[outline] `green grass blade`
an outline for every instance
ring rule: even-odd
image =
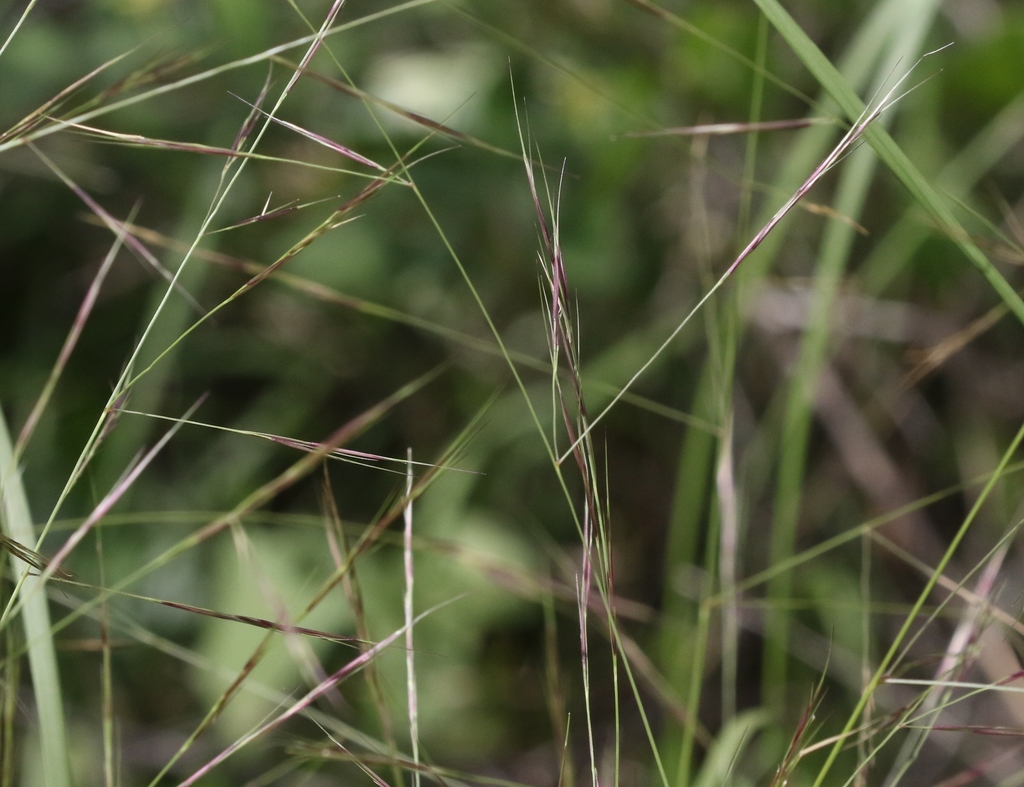
[[[938,224],[946,230],[967,258],[982,274],[1011,311],[1024,323],[1024,301],[992,264],[964,230],[944,200],[885,130],[877,125],[867,130],[865,137],[883,161]],[[851,120],[860,116],[865,106],[854,90],[822,52],[776,0],[754,0],[808,69],[847,115]]]
[[[1024,92],[1008,104],[966,145],[944,167],[936,179],[936,185],[953,199],[966,199],[970,191],[1024,135]],[[860,272],[861,286],[866,293],[881,293],[905,266],[906,262],[934,231],[921,221],[917,210],[908,210],[876,246],[865,261]]]
[[[48,787],[70,787],[70,777],[63,705],[47,599],[36,577],[29,575],[22,584],[26,601],[22,611],[29,662],[39,724],[43,770]],[[13,466],[13,448],[4,418],[0,412],[0,481],[3,499],[2,524],[5,535],[24,545],[34,545],[36,538],[26,495],[17,468]],[[11,553],[10,560],[14,576],[21,576],[29,567]]]

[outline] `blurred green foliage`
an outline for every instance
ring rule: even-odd
[[[800,132],[761,133],[747,183],[748,136],[628,136],[675,127],[750,120],[759,35],[766,33],[763,121],[823,114],[814,80],[749,1],[695,0],[662,4],[701,33],[688,33],[624,0],[392,4],[350,0],[310,70],[421,114],[464,135],[449,138],[307,75],[299,80],[278,116],[388,166],[413,149],[411,174],[511,352],[548,362],[537,222],[519,151],[520,122],[556,205],[588,401],[596,414],[633,375],[757,230],[752,217],[774,211],[789,195],[779,170]],[[413,190],[393,183],[266,281],[201,325],[139,381],[128,408],[174,418],[205,393],[198,422],[315,442],[419,376],[441,367],[442,375],[386,414],[347,448],[430,464],[482,413],[481,425],[415,507],[417,612],[442,605],[415,628],[421,735],[426,761],[529,784],[558,784],[560,758],[574,760],[582,784],[588,763],[574,589],[581,545],[564,497],[481,311]],[[632,389],[644,401],[621,401],[595,432],[605,472],[622,624],[651,662],[639,691],[672,767],[698,643],[697,599],[717,564],[714,452],[726,409],[733,419],[742,526],[739,580],[765,569],[783,396],[807,316],[819,245],[835,180],[827,178],[788,222],[788,239],[742,322],[728,402],[715,355],[732,296],[701,314]],[[905,382],[928,350],[998,304],[986,283],[884,170],[875,178],[841,290],[828,360],[869,437],[900,478],[864,480],[840,409],[817,414],[810,440],[798,538],[803,549],[891,509],[991,469],[1024,414],[1018,324],[1004,317],[919,381]],[[0,128],[6,129],[69,84],[114,57],[129,53],[74,94],[59,115],[157,64],[156,79],[103,98],[106,104],[308,35],[332,4],[317,1],[50,0],[37,5],[0,59]],[[15,434],[29,414],[112,236],[26,145],[0,149],[0,405]],[[250,160],[180,279],[199,307],[174,292],[142,348],[137,372],[246,280],[240,262],[269,265],[368,183],[366,170],[287,128],[271,124],[257,152],[282,160]],[[148,784],[229,684],[263,638],[263,630],[135,599],[113,598],[114,700],[122,784]],[[323,474],[314,473],[210,541],[184,553],[126,589],[147,597],[273,620],[298,612],[334,569],[324,525]],[[185,426],[103,523],[102,568],[91,537],[67,564],[81,581],[109,587],[283,471],[300,456],[292,448],[250,435]],[[907,86],[929,79],[894,106],[894,138],[930,179],[1021,97],[1023,14],[1015,2],[959,0],[938,16],[925,49],[957,43],[913,73]],[[166,291],[166,282],[131,252],[122,251],[22,463],[35,519],[46,521],[113,386]],[[158,234],[138,236],[169,271],[176,270],[216,194],[225,157],[106,141],[72,128],[38,139],[38,147],[112,215]],[[775,729],[787,740],[819,675],[830,668],[828,701],[844,709],[859,690],[860,649],[879,650],[894,628],[886,611],[872,617],[873,645],[863,644],[860,617],[844,610],[865,601],[858,541],[794,574],[794,667]],[[287,63],[260,60],[89,120],[90,126],[147,138],[229,148],[266,81],[273,99],[292,75]],[[1012,284],[1020,283],[1022,129],[952,204]],[[250,680],[263,686],[238,698],[166,779],[173,784],[318,680],[280,636]],[[74,751],[85,763],[77,784],[101,784],[99,663],[96,621],[79,620],[57,635]],[[621,719],[616,722],[607,641],[594,624],[593,719],[605,783],[619,729],[624,783],[656,783],[646,734],[620,674]],[[404,648],[392,647],[378,663],[385,722],[369,682],[357,677],[323,705],[356,750],[393,729],[406,747]],[[43,552],[48,555],[169,424],[126,412],[60,510]],[[285,762],[314,784],[364,777],[350,767],[303,756],[303,744],[331,747],[323,731],[304,721],[226,765],[207,784],[240,784]],[[369,468],[330,462],[328,482],[351,542],[404,490],[403,464]],[[403,558],[395,527],[355,563],[373,641],[402,626]],[[837,61],[875,4],[798,0],[786,5],[832,61]],[[708,645],[698,717],[728,750],[764,720],[721,710],[721,647]],[[735,695],[740,711],[761,706],[761,587],[743,610]],[[972,501],[973,491],[928,511],[926,521],[892,536],[929,565]],[[885,552],[872,575],[873,599],[898,606],[913,597],[921,576]],[[910,264],[888,272],[865,262],[906,210],[923,241],[908,248]],[[966,570],[1017,515],[1019,481],[989,511],[988,538],[967,544]],[[355,615],[340,587],[304,626],[355,636]],[[771,737],[729,784],[769,778],[786,748]],[[550,374],[519,362],[529,393],[551,422]],[[566,689],[571,720],[567,753],[552,720],[554,672]],[[346,663],[353,647],[320,641],[310,645],[328,673]],[[51,598],[58,618],[90,593],[70,589]],[[0,31],[7,36],[25,3],[0,6]],[[547,642],[543,600],[552,590],[558,630]],[[234,228],[234,224],[286,205],[300,210]],[[930,655],[946,647],[937,636],[923,644]],[[280,54],[295,64],[304,46]],[[22,779],[37,771],[26,754]],[[890,284],[872,291],[868,274]]]

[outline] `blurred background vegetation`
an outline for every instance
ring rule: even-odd
[[[415,626],[423,761],[487,778],[540,785],[591,781],[575,595],[582,548],[564,493],[487,323],[493,321],[548,422],[551,393],[538,223],[520,152],[519,123],[557,200],[586,400],[596,415],[630,379],[850,124],[754,2],[723,0],[384,3],[348,0],[326,42],[277,115],[388,167],[408,151],[428,213],[411,188],[391,182],[279,271],[174,344],[186,329],[366,187],[368,170],[282,125],[271,125],[247,165],[213,221],[198,245],[141,350],[136,371],[174,346],[131,390],[127,410],[176,418],[205,393],[194,420],[239,432],[185,425],[107,516],[65,564],[82,583],[110,587],[244,499],[302,457],[294,448],[243,431],[316,442],[425,373],[438,373],[345,447],[401,460],[396,464],[332,462],[124,589],[151,598],[273,620],[299,612],[333,571],[324,478],[352,544],[404,492],[404,455],[433,464],[456,444],[455,469],[439,473],[415,504],[416,611],[451,601]],[[872,172],[852,216],[835,189],[844,166],[874,157],[865,144],[825,178],[724,290],[690,323],[595,429],[614,555],[614,591],[631,650],[611,649],[598,613],[590,634],[592,739],[601,783],[658,784],[651,735],[671,783],[737,784],[770,782],[822,676],[826,686],[814,740],[838,733],[876,663],[1024,417],[1021,327],[954,242],[884,165]],[[227,63],[241,64],[91,119],[89,126],[145,138],[229,149],[269,78],[268,111],[307,47],[241,61],[310,34],[332,5],[320,0],[43,0],[0,56],[0,128],[8,129],[75,80],[125,53],[51,114],[66,118],[96,96],[101,107]],[[39,153],[136,234],[168,271],[176,271],[217,193],[225,156],[141,145],[66,128],[26,145],[15,136],[0,151],[0,407],[13,435],[24,425],[114,236]],[[884,122],[1011,286],[1020,282],[1024,172],[1024,5],[1006,0],[928,2],[921,49],[895,67],[890,86],[922,52],[955,43],[917,67]],[[148,784],[172,758],[265,637],[261,628],[117,596],[109,604],[117,783]],[[125,365],[167,290],[167,281],[128,249],[114,263],[89,322],[23,458],[23,479],[36,523],[46,523]],[[202,784],[370,784],[341,752],[349,751],[394,784],[394,746],[408,751],[404,650],[398,644],[323,704],[315,721],[294,719],[214,771]],[[95,610],[55,634],[76,784],[103,784],[101,643]],[[790,0],[786,10],[845,74],[866,102],[885,67],[856,47],[899,39],[898,2]],[[239,694],[162,779],[173,785],[317,681],[280,635]],[[170,423],[124,412],[62,505],[40,551],[49,556]],[[935,783],[1010,751],[994,768],[1007,783],[1024,765],[1009,739],[936,732],[921,745],[931,758],[900,754],[905,729],[861,777],[876,784],[907,755],[907,784]],[[355,562],[368,637],[378,642],[402,625],[403,557],[397,523]],[[1001,483],[947,571],[960,582],[1019,519],[1020,480]],[[1020,669],[1011,628],[987,638],[978,627],[962,674],[991,684]],[[10,734],[21,741],[11,783],[42,784],[27,668]],[[964,609],[955,603],[917,641],[900,668],[932,677]],[[955,707],[935,725],[1024,727],[1019,700]],[[707,599],[788,557],[845,533],[847,542],[742,593],[736,605]],[[712,136],[653,133],[704,124],[810,117],[827,120],[814,128]],[[360,634],[350,597],[339,586],[301,625],[351,636]],[[1009,547],[990,597],[1014,618],[1020,613],[1020,554]],[[650,732],[621,672],[616,706],[612,656],[633,662]],[[96,593],[71,586],[50,592],[55,622]],[[782,670],[764,655],[773,612],[785,615]],[[355,653],[349,644],[314,643],[326,674]],[[913,508],[872,541],[855,528],[904,505]],[[850,233],[839,264],[823,273],[823,235]],[[741,754],[730,777],[705,754],[713,741]],[[722,502],[731,488],[737,512],[731,548],[722,542]],[[788,505],[798,512],[791,549],[772,538]],[[7,38],[26,3],[0,2],[0,29]],[[894,687],[877,699],[879,718],[911,702]],[[845,784],[862,756],[851,745],[830,783]],[[379,102],[416,112],[455,132],[436,133]],[[822,336],[821,363],[800,362],[809,335]],[[445,242],[474,282],[486,319]],[[795,487],[776,480],[780,467],[795,470]],[[301,208],[234,227],[281,206]],[[687,738],[695,740],[692,770],[683,764]],[[816,766],[790,777],[809,785]]]

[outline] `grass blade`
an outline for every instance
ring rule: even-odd
[[[10,562],[15,577],[25,574],[23,586],[25,597],[22,615],[35,700],[39,721],[43,769],[48,787],[71,787],[64,711],[47,599],[40,580],[29,573],[29,567],[11,553]],[[0,411],[0,496],[2,500],[2,526],[7,536],[23,544],[35,544],[36,537],[26,495],[21,482],[19,469],[13,464],[13,448],[4,417]]]

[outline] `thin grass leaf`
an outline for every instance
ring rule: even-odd
[[[325,512],[325,523],[331,544],[336,573],[341,574],[343,591],[355,621],[357,637],[364,643],[361,647],[363,651],[372,648],[362,591],[354,561],[350,559],[351,549],[348,536],[338,511],[336,501],[330,486],[326,464],[324,469],[325,481],[323,487],[323,508]],[[392,717],[384,697],[380,674],[375,661],[366,664],[367,682],[380,724],[383,738],[390,758],[398,758],[399,750]],[[392,764],[392,776],[395,784],[402,783],[402,772],[397,764]],[[337,549],[332,533],[338,533],[344,553]]]
[[[253,105],[237,96],[234,97],[242,101],[271,121],[280,125],[335,152],[380,172],[388,172],[387,168],[326,137],[274,116]]]
[[[10,567],[15,576],[23,576],[22,583],[27,601],[22,610],[22,620],[24,628],[36,711],[38,715],[44,774],[48,787],[70,787],[70,764],[61,689],[46,594],[38,591],[42,586],[41,579],[29,576],[28,565],[10,552]],[[13,462],[13,449],[4,417],[0,411],[0,499],[2,506],[0,520],[9,552],[10,542],[35,543],[33,521],[19,471]]]
[[[751,737],[761,728],[767,726],[770,720],[768,714],[760,709],[753,709],[738,715],[727,724],[718,735],[693,783],[693,787],[716,787],[733,783],[732,775],[738,760],[746,748],[751,745]]]
[[[115,769],[115,716],[113,696],[113,675],[111,658],[112,646],[109,633],[109,609],[107,604],[102,604],[98,612],[100,620],[100,643],[102,656],[101,675],[101,710],[102,726],[104,787],[115,787],[117,776]],[[99,570],[99,580],[101,587],[106,585],[104,552],[103,554],[102,528],[97,530],[96,541],[96,548]]]
[[[281,163],[316,171],[347,175],[366,179],[379,177],[365,172],[291,158],[285,158],[242,150],[197,143],[148,137],[137,134],[119,132],[79,123],[66,123],[58,121],[74,132],[87,139],[125,147],[162,150],[225,158],[227,162],[251,160],[272,163]],[[206,236],[214,233],[207,231]]]
[[[407,703],[412,756],[414,767],[420,764],[419,746],[419,716],[418,695],[415,666],[415,658],[413,628],[414,620],[414,565],[412,541],[413,537],[413,517],[412,494],[414,481],[411,447],[407,454],[407,473],[405,495],[408,501],[404,509],[403,556],[405,586],[403,602],[404,622],[405,630]],[[413,787],[420,787],[421,782],[418,767],[413,770]]]
[[[1011,286],[964,231],[948,206],[935,189],[884,129],[874,128],[865,133],[865,137],[882,160],[940,226],[946,227],[962,252],[984,277],[995,292],[1020,321],[1024,323],[1024,301]],[[776,0],[754,0],[819,82],[850,118],[858,116],[863,112],[864,105],[839,72]]]
[[[354,646],[364,646],[368,641],[360,638],[337,634],[322,630],[299,626],[250,615],[232,614],[180,602],[155,598],[123,591],[118,591],[113,595],[163,606],[172,609],[204,617],[236,623],[263,630]],[[107,590],[102,586],[92,586],[79,582],[68,582],[69,585],[102,591]]]
[[[307,452],[318,451],[323,447],[321,443],[251,430],[241,429],[203,422],[181,417],[165,416],[122,408],[118,408],[115,413],[141,416],[157,420],[176,422],[232,434],[260,438],[281,445]],[[378,463],[409,464],[407,459],[392,457],[346,448],[332,448],[327,453],[327,457],[349,462],[365,467],[371,467],[389,472],[398,472],[404,475],[404,471],[380,468]],[[439,469],[476,473],[473,471],[451,466],[447,466]],[[429,468],[435,466],[425,462],[411,462],[413,466]]]
[[[2,633],[5,648],[3,662],[3,673],[4,689],[0,694],[2,698],[2,718],[0,732],[0,786],[5,787],[13,787],[16,761],[15,750],[16,745],[15,724],[20,710],[18,706],[18,693],[11,688],[19,685],[21,659],[13,657],[15,649],[15,627],[6,627]]]
[[[29,0],[25,8],[5,40],[2,47],[0,47],[0,55],[1,57],[26,20],[37,4],[39,0]]]
[[[571,757],[567,757],[565,751],[569,742],[569,717],[566,708],[566,701],[557,648],[557,623],[553,595],[545,594],[542,598],[544,617],[544,649],[546,690],[544,694],[551,722],[551,727],[557,739],[564,741],[559,773],[558,784],[568,787],[575,787],[575,771]]]

